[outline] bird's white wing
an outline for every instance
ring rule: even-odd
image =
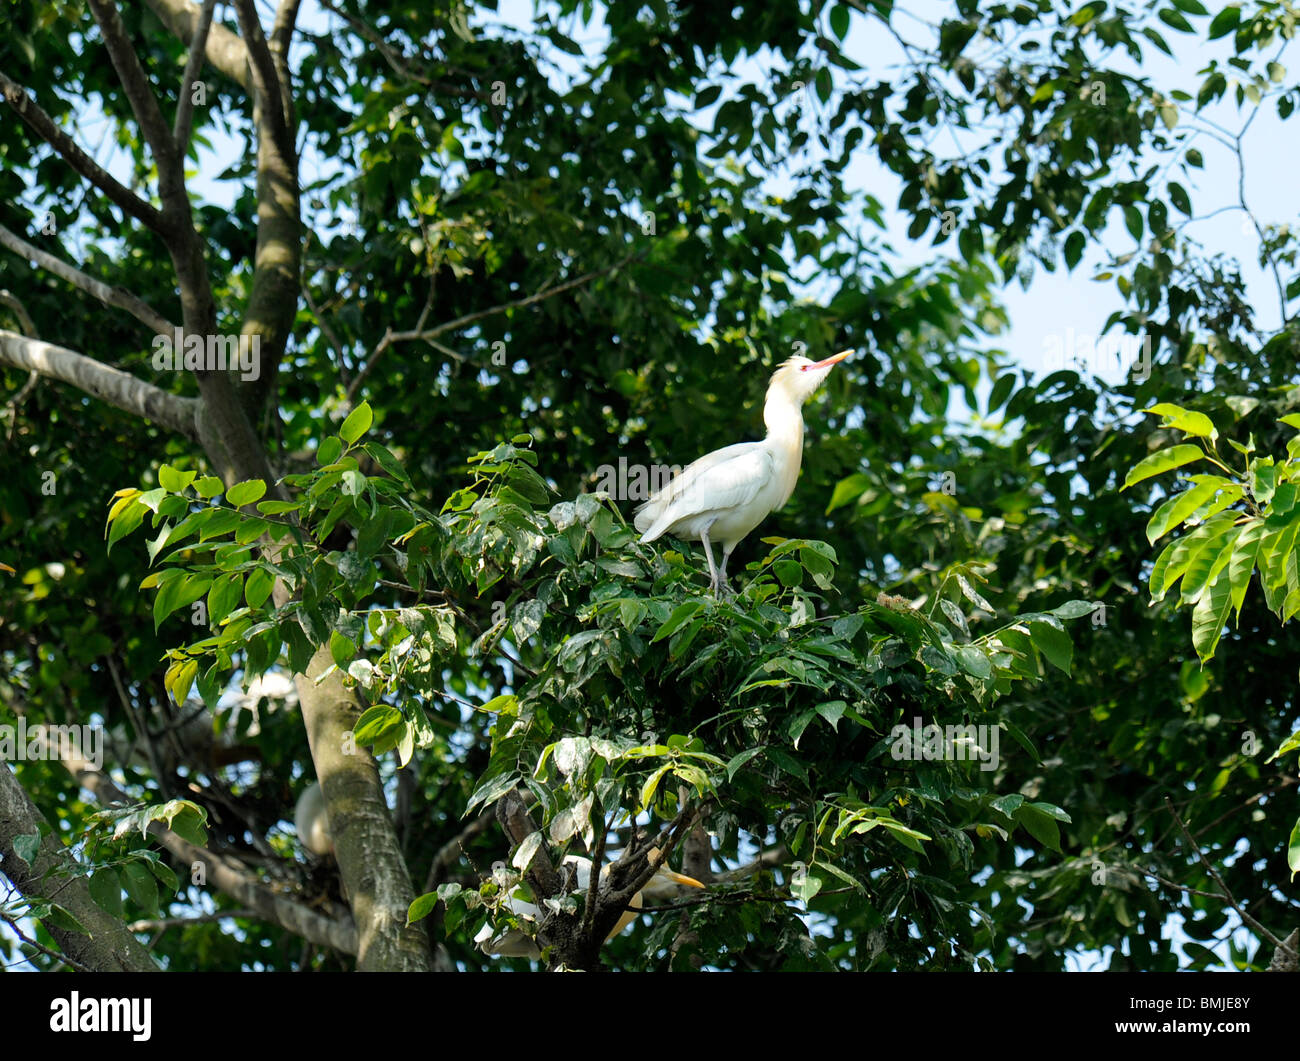
[[[760,443],[749,442],[735,444],[721,448],[699,458],[684,469],[662,488],[638,506],[634,519],[636,530],[644,532],[654,525],[672,501],[688,489],[706,472],[717,465],[732,459],[758,447]]]
[[[723,511],[747,505],[775,475],[775,464],[769,450],[762,443],[741,443],[712,453],[693,464],[647,503],[645,514],[654,516],[645,521],[639,511],[634,525],[642,532],[641,542],[654,541],[681,520],[713,511]]]

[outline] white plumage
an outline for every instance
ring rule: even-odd
[[[817,390],[835,364],[850,355],[847,350],[819,362],[796,356],[783,363],[771,377],[763,409],[767,435],[763,442],[741,443],[721,448],[696,460],[639,507],[633,520],[643,542],[653,542],[666,533],[703,543],[709,568],[711,592],[718,596],[726,586],[726,566],[733,548],[771,512],[783,506],[793,492],[801,465],[803,436],[802,404]],[[723,552],[721,567],[715,567],[710,541],[721,541]]]
[[[307,850],[320,857],[334,854],[333,840],[331,836],[326,805],[321,786],[319,781],[313,783],[300,795],[295,808],[295,824],[300,842]]]
[[[681,886],[704,888],[703,884],[691,877],[677,873],[666,866],[661,867],[646,885],[630,899],[627,908],[605,939],[610,939],[630,925],[648,899],[651,905],[672,900]],[[492,926],[486,924],[475,937],[475,942],[485,954],[492,956],[539,958],[540,952],[534,940],[522,931],[510,929],[494,936]],[[569,855],[563,863],[573,867],[571,890],[580,896],[585,896],[590,884],[591,861],[585,857]],[[534,904],[513,895],[507,901],[516,917],[536,922],[542,920],[542,911]],[[608,876],[611,863],[606,863],[601,870],[602,886]],[[658,857],[651,848],[650,858]]]

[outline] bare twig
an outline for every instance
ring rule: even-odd
[[[1222,897],[1256,933],[1275,947],[1284,947],[1283,942],[1253,917],[1234,897],[1216,868],[1205,856],[1170,800],[1166,798],[1167,807],[1187,841],[1206,870],[1222,890]]]
[[[210,923],[232,918],[256,919],[261,917],[256,910],[245,908],[230,910],[225,910],[185,917],[146,919],[138,920],[128,924],[128,929],[133,932],[159,931],[174,927],[182,927],[195,924]]]
[[[464,828],[453,839],[442,846],[434,857],[428,873],[423,891],[427,893],[434,890],[445,877],[449,868],[454,864],[463,852],[464,845],[484,832],[493,822],[492,812],[484,811]]]
[[[388,329],[373,353],[349,386],[346,397],[349,403],[353,401],[362,384],[386,351],[396,342],[425,341],[437,347],[436,338],[445,333],[459,329],[490,316],[531,305],[582,285],[602,276],[615,273],[629,262],[645,252],[633,252],[613,264],[509,302],[467,314],[429,329],[418,328],[408,331],[398,332]]]
[[[15,919],[0,911],[0,920],[4,921],[18,937],[24,943],[50,958],[84,972],[94,971],[91,967],[80,962],[68,955],[57,952],[45,946],[26,934]]]
[[[40,381],[40,374],[34,370],[30,370],[26,381],[5,405],[5,411],[8,421],[6,432],[6,441],[12,442],[16,429],[18,411]],[[35,325],[25,306],[19,298],[6,289],[0,289],[0,302],[10,307],[25,335],[29,338],[37,338]]]
[[[148,327],[156,334],[172,335],[175,329],[171,322],[138,297],[119,286],[112,286],[90,276],[73,266],[27,242],[7,228],[0,224],[0,244],[28,260],[90,294],[104,304],[125,310]]]

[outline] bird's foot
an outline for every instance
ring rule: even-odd
[[[726,580],[711,586],[712,591],[715,599],[729,601],[734,600],[737,596],[737,592]]]

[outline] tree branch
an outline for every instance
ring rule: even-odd
[[[190,46],[190,51],[180,85],[178,105],[174,120],[173,135],[178,157],[183,160],[187,152],[192,123],[194,86],[197,82],[215,9],[216,0],[205,0]]]
[[[0,224],[0,244],[17,254],[90,294],[104,304],[125,310],[157,334],[171,335],[176,328],[172,323],[135,295],[119,286],[112,286],[88,275],[73,266],[25,241],[4,226]]]
[[[0,72],[0,89],[6,101],[35,134],[48,144],[80,175],[101,190],[108,198],[128,215],[141,222],[156,233],[165,234],[167,227],[166,219],[160,211],[120,183],[97,164],[83,149],[55,124],[53,120],[27,93],[22,87]]]
[[[351,954],[357,954],[358,944],[356,926],[350,922],[328,918],[277,892],[251,875],[237,859],[193,845],[155,820],[149,827],[149,832],[175,857],[183,863],[202,865],[216,888],[246,905],[261,917],[311,941]],[[84,788],[93,793],[103,805],[135,802],[117,787],[109,777],[82,759],[68,756],[62,763]]]
[[[270,130],[276,142],[282,145],[286,129],[286,117],[283,110],[280,81],[276,70],[275,61],[269,47],[252,0],[232,0],[249,57],[252,81],[256,97],[263,110],[263,119],[270,122]]]
[[[170,197],[163,189],[175,165],[175,143],[139,59],[122,23],[114,0],[89,0],[89,6],[98,24],[112,63],[137,122],[154,156],[159,174],[160,196],[166,208]]]
[[[1285,948],[1285,944],[1259,922],[1235,899],[1218,871],[1203,853],[1170,800],[1166,798],[1165,802],[1169,811],[1203,866],[1222,891],[1222,897],[1239,915],[1245,923],[1261,937],[1269,942],[1276,948]]]
[[[68,383],[123,410],[149,420],[193,440],[199,439],[196,421],[197,400],[173,395],[117,369],[65,348],[0,329],[0,363],[40,373],[44,377]]]
[[[263,371],[259,379],[240,391],[244,409],[251,418],[259,416],[268,399],[294,324],[300,295],[302,230],[300,214],[300,186],[291,87],[287,64],[277,73],[275,57],[267,43],[252,0],[234,0],[250,56],[254,89],[254,121],[257,128],[257,199],[259,207],[253,278],[241,334],[259,340]],[[280,18],[287,19],[297,11],[294,5],[280,11]],[[282,34],[291,32],[293,23],[276,21]]]
[[[298,15],[301,0],[280,0],[272,30],[269,45],[273,60],[281,95],[281,103],[287,126],[291,128],[294,109],[291,85],[292,79],[288,64],[289,51]]]
[[[203,52],[207,62],[219,72],[241,86],[251,95],[253,87],[245,44],[238,36],[218,22],[212,26]],[[145,0],[149,7],[171,33],[187,45],[192,46],[197,34],[201,12],[198,6],[188,0]]]

